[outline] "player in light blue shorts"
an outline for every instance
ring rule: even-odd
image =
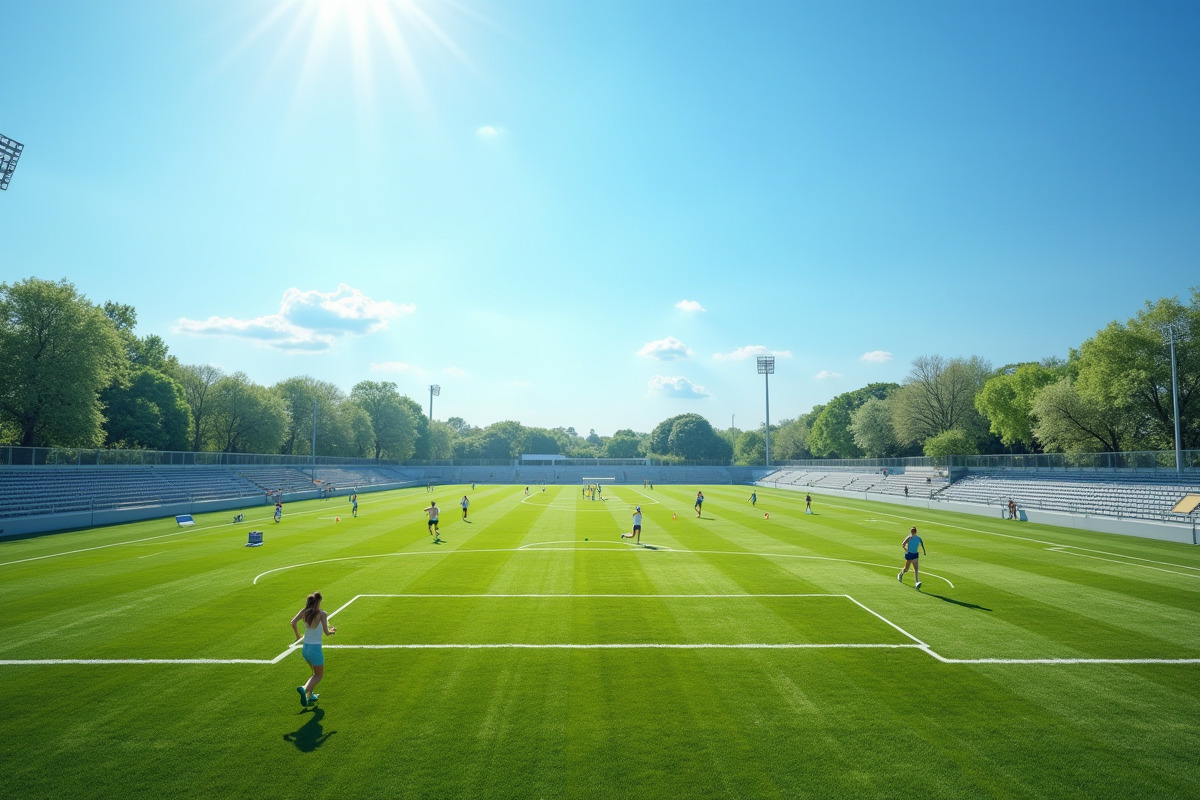
[[[917,533],[917,529],[914,525],[901,545],[904,550],[905,560],[904,569],[897,576],[898,581],[903,582],[903,576],[908,570],[910,565],[914,568],[915,588],[920,589],[921,585],[919,573],[919,559],[920,553],[925,551],[923,541]]]
[[[304,685],[296,687],[302,706],[307,707],[316,703],[320,697],[312,691],[323,678],[324,670],[324,662],[322,644],[322,634],[334,635],[337,629],[328,625],[328,614],[320,608],[322,596],[318,591],[308,596],[305,607],[293,617],[291,623],[296,640],[303,638],[302,656],[312,669],[312,675]],[[303,635],[298,631],[298,622],[304,620],[305,628]]]

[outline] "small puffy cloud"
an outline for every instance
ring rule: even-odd
[[[491,140],[500,136],[501,132],[499,128],[489,125],[483,125],[476,130],[476,137],[482,140]]]
[[[415,311],[415,306],[376,300],[345,284],[341,284],[335,292],[305,291],[292,287],[285,291],[278,313],[247,319],[212,316],[205,320],[179,319],[174,327],[175,332],[203,336],[221,336],[254,340],[275,348],[300,352],[318,352],[331,348],[337,339],[352,335],[364,335],[386,329],[390,321]]]
[[[872,363],[885,363],[893,360],[893,355],[891,352],[882,350],[875,350],[863,354],[860,358],[861,361]]]
[[[779,350],[773,351],[761,345],[739,347],[727,354],[718,353],[714,354],[713,358],[718,361],[742,361],[762,355],[773,355],[777,357],[789,358],[792,357],[792,353],[786,350],[780,351]]]
[[[648,342],[638,351],[638,355],[663,361],[672,361],[690,357],[693,351],[676,338],[668,336],[664,339]]]
[[[657,375],[651,378],[649,382],[649,389],[651,394],[675,398],[692,399],[708,398],[709,394],[704,387],[694,383],[687,378],[678,376],[672,377]]]
[[[675,308],[687,312],[705,312],[706,310],[698,301],[685,299],[680,301],[675,304]]]
[[[822,370],[816,374],[816,379],[821,380],[839,378],[843,377],[841,373],[828,370]]]

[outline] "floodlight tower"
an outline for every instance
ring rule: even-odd
[[[440,396],[440,385],[430,385],[429,419],[432,423],[433,420],[433,397]]]
[[[7,190],[12,175],[23,149],[23,144],[0,134],[0,190]]]
[[[1186,331],[1182,330],[1179,323],[1167,323],[1161,327],[1163,336],[1170,348],[1172,383],[1174,430],[1175,456],[1176,472],[1180,473],[1182,468],[1180,422],[1178,398],[1178,389],[1175,344],[1177,338],[1181,339],[1186,337]]]
[[[757,356],[757,373],[764,375],[765,386],[766,406],[765,447],[765,458],[766,466],[770,466],[769,445],[769,375],[774,373],[775,356]]]

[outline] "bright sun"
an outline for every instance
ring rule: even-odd
[[[433,45],[470,68],[469,61],[428,9],[439,6],[443,9],[466,11],[465,7],[451,0],[439,3],[432,0],[279,0],[236,49],[241,50],[265,37],[268,32],[282,29],[282,37],[274,60],[278,66],[299,48],[303,50],[296,89],[298,97],[317,73],[341,66],[339,62],[348,60],[353,72],[353,89],[360,107],[369,112],[374,103],[376,73],[384,69],[400,80],[404,92],[417,107],[427,111],[427,94],[414,53],[414,44]]]

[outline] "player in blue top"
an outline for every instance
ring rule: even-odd
[[[752,504],[752,506],[756,506],[757,497],[756,490],[753,490],[749,500]]]
[[[704,497],[702,491],[698,491],[694,507],[697,513],[698,519],[701,515],[702,505],[704,501]]]
[[[919,551],[925,553],[923,541],[917,533],[917,529],[914,525],[910,530],[909,534],[904,540],[902,544],[904,551],[905,562],[904,569],[897,576],[898,581],[903,582],[903,576],[908,570],[910,565],[914,568],[915,588],[920,589],[921,585],[919,573]]]
[[[282,504],[281,500],[277,500],[275,505],[274,516],[274,522],[278,523],[281,522],[282,512]]]

